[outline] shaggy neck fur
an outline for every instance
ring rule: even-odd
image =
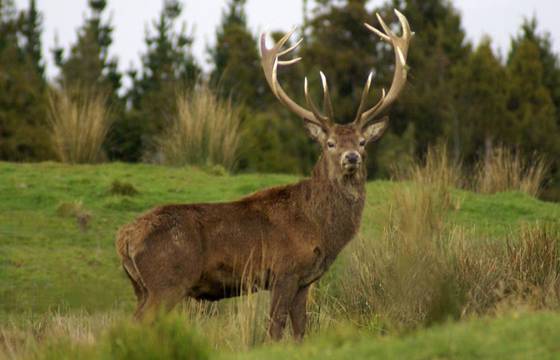
[[[322,234],[321,238],[328,251],[334,256],[352,239],[359,229],[365,198],[365,188],[366,170],[362,167],[354,174],[340,176],[340,169],[332,169],[326,158],[322,155],[314,169],[311,177],[308,181],[308,194],[305,208],[310,218],[316,220]]]

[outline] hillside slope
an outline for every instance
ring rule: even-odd
[[[57,163],[27,164],[0,163],[0,319],[11,314],[31,313],[39,314],[54,310],[62,312],[81,309],[93,312],[114,309],[132,309],[134,302],[133,292],[120,268],[114,249],[114,236],[117,229],[140,213],[158,204],[188,202],[211,202],[232,200],[264,187],[298,181],[296,177],[283,175],[257,175],[221,176],[190,168],[173,168],[149,165],[112,164],[71,166]],[[458,206],[451,216],[451,221],[458,224],[475,225],[479,231],[492,235],[501,233],[508,228],[525,221],[559,219],[560,206],[539,201],[519,193],[505,193],[487,196],[457,190],[454,194]],[[387,211],[387,203],[393,190],[403,184],[385,181],[368,183],[368,198],[362,225],[362,236],[376,236],[381,218]],[[126,195],[131,186],[139,192],[135,195]],[[77,217],[84,218],[81,229]]]

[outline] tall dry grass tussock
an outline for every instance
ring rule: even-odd
[[[407,176],[407,180],[394,190],[385,219],[381,218],[383,229],[379,238],[359,237],[350,244],[337,277],[332,280],[326,292],[320,286],[314,309],[330,315],[326,319],[346,319],[375,330],[407,331],[451,318],[456,319],[476,315],[486,315],[521,306],[537,309],[560,309],[560,225],[538,222],[511,229],[507,235],[496,238],[481,234],[474,229],[458,227],[448,221],[449,214],[460,207],[451,190],[457,184],[456,169],[446,169],[446,155],[431,153],[422,165],[415,165]]]
[[[429,147],[424,160],[409,164],[404,167],[394,169],[393,176],[396,180],[402,180],[411,181],[432,186],[436,186],[442,190],[448,189],[453,187],[458,188],[464,185],[462,166],[460,162],[452,160],[449,155],[447,147],[444,143],[433,147]]]
[[[230,171],[235,164],[239,139],[240,111],[229,101],[220,100],[205,84],[193,90],[177,95],[177,114],[173,118],[168,128],[157,140],[159,150],[163,156],[165,163],[172,165],[194,165],[205,166],[220,165]]]
[[[72,89],[50,90],[49,95],[49,119],[53,146],[60,160],[66,163],[95,163],[101,161],[104,157],[102,146],[110,126],[110,112],[107,107],[107,96],[96,90],[81,88]]]
[[[493,193],[507,191],[520,191],[528,194],[532,196],[538,196],[541,192],[544,180],[548,174],[550,165],[548,161],[541,156],[534,154],[529,157],[523,157],[520,152],[502,147],[497,147],[488,152],[476,168],[475,183],[474,190],[483,193]]]

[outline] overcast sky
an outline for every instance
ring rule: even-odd
[[[555,50],[560,53],[560,0],[453,0],[454,4],[463,15],[463,25],[466,30],[468,38],[476,43],[485,34],[491,35],[495,47],[503,54],[507,53],[511,36],[517,32],[524,17],[536,16],[541,30],[546,30],[552,34]],[[109,13],[115,28],[112,53],[118,57],[121,70],[127,70],[133,65],[138,67],[140,54],[144,49],[144,37],[146,27],[161,10],[163,0],[109,0]],[[37,0],[38,6],[44,15],[44,30],[43,42],[45,57],[48,62],[48,75],[53,76],[56,72],[52,65],[52,57],[49,50],[53,47],[56,33],[60,43],[66,48],[75,41],[77,28],[83,23],[83,19],[87,12],[87,0]],[[183,18],[189,27],[193,27],[195,36],[194,52],[200,62],[208,69],[206,47],[213,42],[215,29],[220,20],[222,12],[228,0],[186,0]],[[248,0],[247,5],[248,18],[251,29],[256,32],[279,29],[285,30],[301,23],[302,13],[302,0]],[[28,0],[15,0],[19,8],[27,7]],[[383,3],[383,0],[371,0],[369,5],[373,6]]]

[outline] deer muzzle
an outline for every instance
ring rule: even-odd
[[[352,173],[356,172],[361,165],[362,161],[362,158],[360,154],[356,151],[347,151],[342,154],[341,161],[341,165],[347,174],[348,173]]]

